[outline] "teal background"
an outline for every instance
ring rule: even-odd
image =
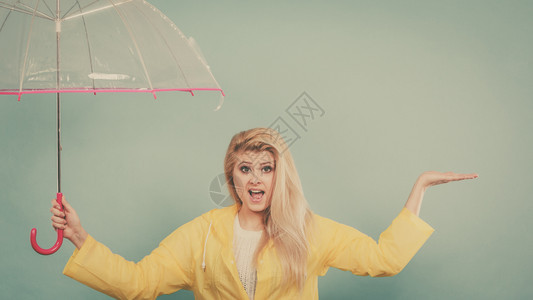
[[[390,278],[367,278],[332,269],[318,281],[321,299],[532,299],[530,271],[533,266],[532,208],[533,130],[533,1],[165,1],[150,1],[174,21],[186,35],[195,37],[227,97],[221,111],[213,112],[218,102],[217,94],[205,92],[192,97],[185,93],[159,93],[156,101],[148,94],[63,95],[63,192],[78,212],[87,231],[117,253],[135,262],[147,254],[173,229],[216,206],[209,196],[209,183],[223,171],[222,160],[232,134],[257,126],[269,126],[276,118],[283,117],[302,137],[291,146],[307,198],[314,212],[352,226],[376,238],[401,209],[417,176],[425,170],[479,172],[479,179],[433,187],[426,194],[420,216],[437,230],[401,274]],[[55,232],[51,229],[49,207],[56,190],[55,95],[27,95],[18,103],[15,95],[0,97],[0,299],[108,299],[60,273],[74,248],[67,240],[59,252],[46,258],[35,253],[29,243],[30,228],[37,227],[39,243],[45,248],[55,240]],[[284,111],[304,90],[325,110],[324,116],[313,119],[304,132]],[[192,292],[182,291],[161,299],[193,299]]]

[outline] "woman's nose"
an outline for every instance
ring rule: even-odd
[[[258,175],[254,172],[255,173],[251,173],[251,177],[250,182],[253,184],[257,184],[261,182],[261,180]]]

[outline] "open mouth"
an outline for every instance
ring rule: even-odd
[[[253,190],[251,189],[248,191],[251,197],[252,201],[260,201],[262,198],[265,192],[261,190]]]

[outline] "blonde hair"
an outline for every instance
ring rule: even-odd
[[[283,269],[282,281],[286,287],[295,286],[302,290],[305,282],[307,269],[307,261],[309,250],[309,240],[312,217],[308,204],[304,196],[300,180],[292,157],[284,140],[278,132],[269,128],[255,128],[236,134],[232,139],[227,150],[224,162],[224,169],[229,191],[232,197],[240,208],[242,204],[237,193],[233,179],[233,172],[235,165],[238,161],[237,154],[247,151],[261,152],[266,151],[271,153],[275,160],[275,171],[273,191],[270,205],[264,212],[264,225],[265,229],[260,243],[254,255],[255,263],[260,252],[268,242],[272,240]]]

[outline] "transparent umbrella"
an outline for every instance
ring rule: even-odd
[[[61,118],[60,93],[144,92],[153,94],[155,98],[158,91],[184,91],[193,94],[199,90],[219,91],[221,95],[220,108],[224,94],[192,38],[187,38],[168,17],[146,1],[134,0],[0,0],[0,94],[12,95],[20,101],[23,94],[46,93],[55,93],[57,106],[58,187],[57,199],[61,206]],[[58,250],[62,243],[63,231],[58,229],[56,244],[49,249],[41,249],[36,243],[36,228],[30,234],[31,245],[39,254],[51,254]]]

